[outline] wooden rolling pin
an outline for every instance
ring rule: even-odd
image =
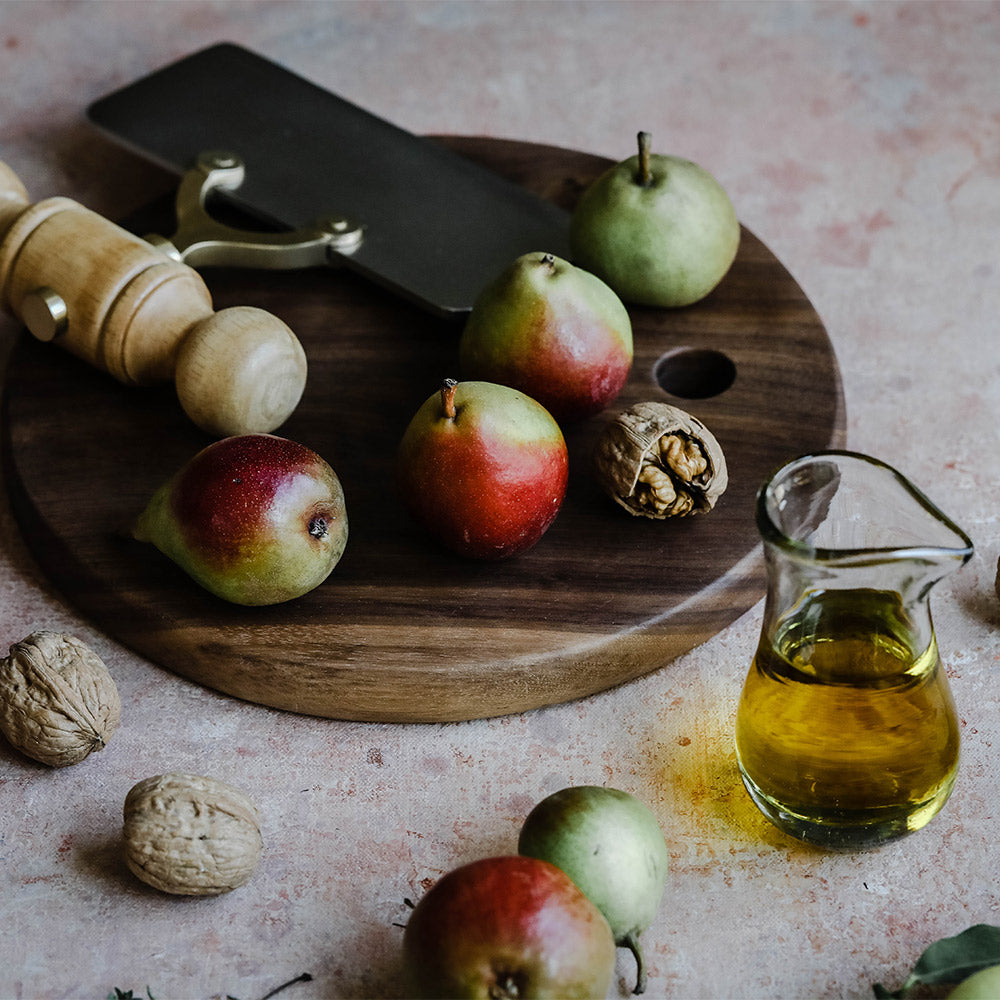
[[[36,338],[55,343],[126,384],[139,386],[174,381],[181,407],[198,426],[216,436],[273,431],[291,415],[303,393],[307,371],[306,353],[290,328],[270,313],[249,306],[214,311],[208,289],[196,271],[74,201],[57,196],[31,205],[23,184],[8,166],[0,161],[0,308],[21,320]]]

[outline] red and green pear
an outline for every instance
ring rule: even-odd
[[[487,560],[504,560],[535,545],[553,522],[564,499],[568,477],[568,452],[562,432],[552,415],[537,401],[511,387],[480,381],[458,382],[447,378],[440,391],[429,397],[412,418],[401,440],[396,467],[401,498],[418,524],[442,545],[466,557]]]
[[[610,285],[625,302],[660,307],[683,307],[703,299],[721,282],[735,259],[741,236],[740,226],[731,200],[719,182],[705,168],[681,157],[651,153],[649,132],[638,133],[639,153],[606,170],[587,188],[571,216],[570,243],[574,263],[595,273]]]
[[[632,326],[627,310],[615,292],[602,279],[549,253],[533,252],[519,257],[478,295],[462,333],[459,346],[460,366],[464,377],[509,385],[539,401],[559,422],[579,421],[606,408],[617,396],[627,380],[633,360]]]
[[[346,549],[348,528],[344,494],[338,477],[324,459],[303,444],[269,434],[250,434],[220,439],[199,452],[156,491],[131,531],[136,539],[153,544],[205,589],[228,602],[243,605],[270,605],[294,599],[314,589],[328,577]]]
[[[609,989],[616,959],[612,930],[599,910],[564,872],[546,861],[527,857],[507,856],[481,859],[457,868],[440,879],[415,906],[403,934],[403,961],[411,996],[433,998],[478,998],[498,1000],[529,998],[560,1000],[603,1000]]]

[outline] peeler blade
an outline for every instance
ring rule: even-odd
[[[245,179],[237,190],[220,192],[219,197],[260,224],[285,229],[304,229],[327,217],[345,217],[363,226],[364,240],[348,253],[332,255],[333,260],[438,316],[461,317],[470,309],[479,291],[516,257],[530,251],[546,251],[568,258],[569,213],[428,138],[411,134],[252,51],[231,43],[221,43],[194,53],[95,101],[86,109],[90,122],[116,141],[181,176],[205,150],[230,150],[245,163]]]

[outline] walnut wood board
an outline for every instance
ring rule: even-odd
[[[241,699],[299,713],[356,720],[441,722],[507,714],[590,695],[661,668],[723,629],[764,596],[764,572],[753,514],[756,490],[774,468],[798,454],[843,445],[845,420],[838,364],[821,320],[790,273],[752,233],[744,230],[737,260],[720,286],[705,301],[681,310],[632,308],[636,358],[629,382],[611,411],[565,431],[572,467],[566,500],[553,526],[532,550],[499,564],[468,561],[437,548],[403,513],[392,479],[397,444],[412,414],[446,376],[457,377],[458,326],[424,314],[343,270],[296,272],[205,271],[216,307],[253,304],[279,315],[300,336],[309,358],[309,381],[301,405],[278,433],[313,447],[339,472],[347,498],[350,538],[343,560],[324,584],[296,601],[265,608],[231,606],[202,590],[157,551],[130,539],[126,529],[156,487],[211,440],[186,419],[170,385],[150,390],[125,387],[60,350],[23,334],[11,355],[3,400],[3,468],[15,516],[39,566],[65,598],[113,637],[168,670]],[[649,399],[669,401],[698,416],[717,436],[728,460],[730,485],[712,513],[664,522],[631,517],[600,492],[591,475],[590,455],[605,420],[631,403]],[[607,159],[553,147],[481,138],[439,137],[453,148],[569,209]],[[149,217],[131,224],[171,226],[154,205]]]

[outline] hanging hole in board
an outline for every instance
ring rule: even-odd
[[[736,366],[727,355],[717,350],[700,348],[678,348],[662,356],[655,364],[653,374],[658,385],[671,395],[686,399],[703,399],[719,395],[731,387],[736,377]]]

